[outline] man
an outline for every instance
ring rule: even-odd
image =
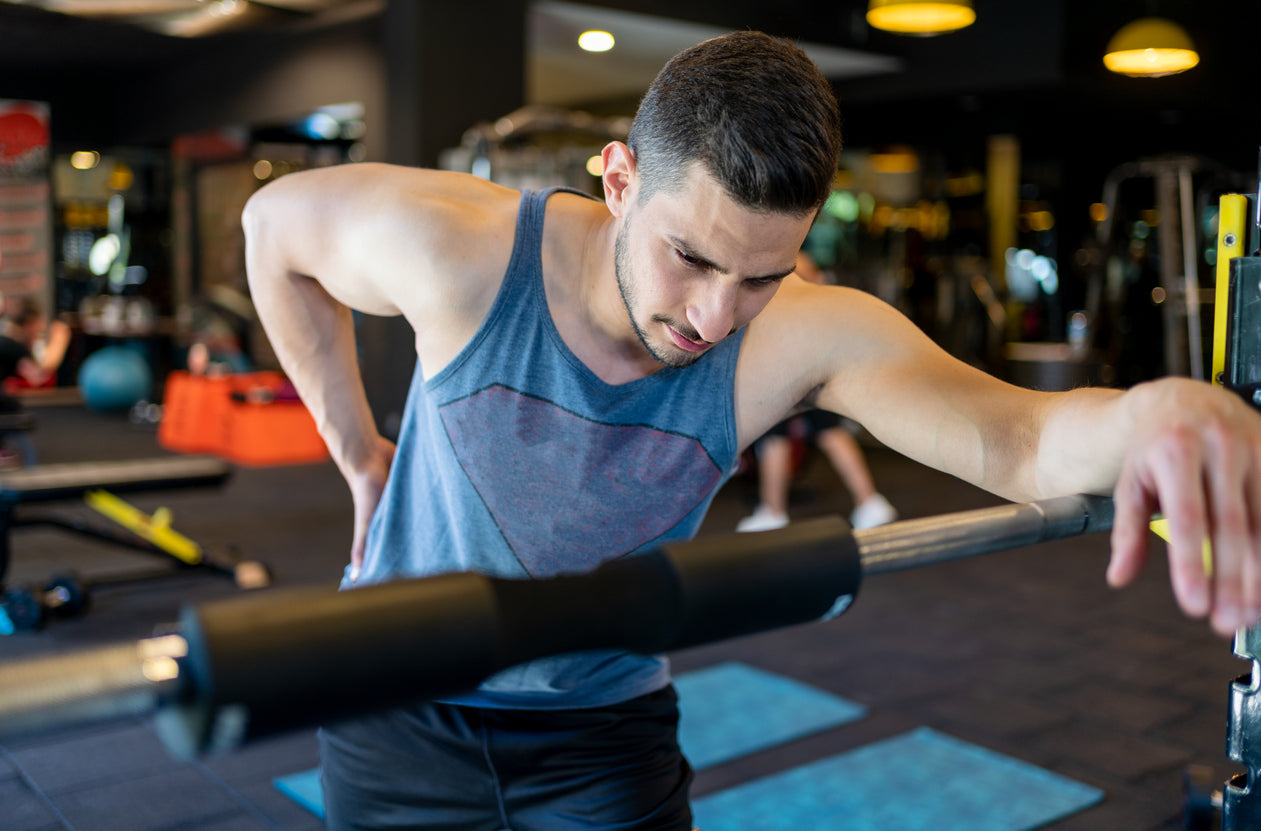
[[[278,355],[318,424],[355,500],[355,530],[345,585],[465,568],[524,578],[584,569],[691,535],[743,449],[793,410],[813,406],[855,418],[890,448],[1018,501],[1074,492],[1115,493],[1117,512],[1109,580],[1119,586],[1136,577],[1147,549],[1147,518],[1157,507],[1170,518],[1173,588],[1188,615],[1206,616],[1223,635],[1257,618],[1260,608],[1261,418],[1232,395],[1186,380],[1166,380],[1122,392],[1088,389],[1053,395],[1014,388],[953,360],[885,304],[858,291],[808,284],[792,275],[798,251],[829,188],[839,151],[839,114],[829,86],[801,51],[747,31],[706,42],[673,58],[647,93],[627,142],[604,148],[604,203],[571,194],[522,194],[457,173],[358,165],[293,174],[259,191],[246,209],[247,263],[255,302]],[[686,829],[689,768],[677,750],[675,704],[664,660],[613,652],[586,652],[513,667],[457,701],[424,703],[328,727],[320,735],[329,828],[569,829]],[[405,317],[414,328],[418,366],[397,448],[377,433],[356,365],[351,310]],[[1216,562],[1211,582],[1202,569],[1201,541],[1213,538]]]

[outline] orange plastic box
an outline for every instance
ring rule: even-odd
[[[241,465],[260,466],[317,462],[328,458],[327,449],[310,414],[301,402],[277,397],[286,385],[283,376],[274,372],[247,373],[214,377],[195,376],[177,370],[167,377],[163,414],[158,433],[159,444],[168,449],[193,453],[213,453]]]
[[[221,453],[221,420],[230,400],[231,384],[228,376],[210,377],[192,375],[184,371],[173,371],[167,377],[165,385],[162,416],[158,431],[159,444],[168,449],[190,453]]]

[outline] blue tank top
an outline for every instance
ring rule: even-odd
[[[554,325],[544,293],[541,251],[545,205],[553,190],[523,193],[510,263],[494,303],[474,337],[444,369],[425,382],[418,365],[409,393],[391,474],[369,528],[364,567],[357,586],[403,577],[470,571],[508,578],[535,578],[589,570],[603,562],[694,537],[717,490],[734,471],[738,457],[733,394],[735,368],[743,330],[724,340],[686,369],[663,368],[630,383],[615,385],[602,381],[567,348]],[[452,701],[478,706],[546,709],[602,706],[652,692],[670,681],[666,658],[610,650],[581,652],[542,659],[497,673],[476,691]]]

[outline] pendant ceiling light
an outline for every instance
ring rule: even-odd
[[[1109,41],[1104,59],[1105,67],[1114,72],[1134,77],[1159,77],[1183,72],[1197,65],[1200,60],[1190,38],[1182,27],[1166,19],[1150,17],[1136,20],[1122,27]]]
[[[977,19],[970,0],[870,0],[866,18],[869,24],[875,28],[902,34],[926,36],[942,34],[964,28],[972,24]]]

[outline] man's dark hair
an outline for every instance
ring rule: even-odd
[[[759,32],[738,32],[705,41],[678,54],[663,67],[643,99],[627,139],[641,176],[641,202],[658,191],[678,189],[693,162],[699,161],[737,202],[752,209],[801,214],[815,212],[830,192],[841,144],[839,108],[830,85],[810,59],[795,45]]]

